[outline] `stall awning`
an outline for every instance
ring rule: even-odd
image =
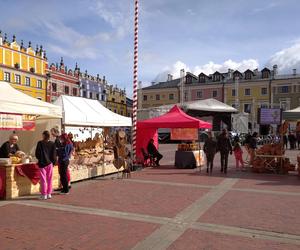
[[[7,113],[21,114],[34,115],[38,116],[38,118],[61,118],[62,114],[61,107],[39,100],[21,92],[13,88],[10,84],[6,82],[0,81],[0,112]]]
[[[161,116],[146,120],[140,121],[138,123],[138,128],[157,128],[155,129],[162,128],[203,128],[207,129],[212,127],[212,124],[190,116],[185,113],[176,105],[169,111],[169,112]]]
[[[229,113],[235,113],[239,112],[234,108],[228,105],[213,98],[209,98],[211,99],[200,100],[191,102],[189,102],[183,105],[183,108],[187,110],[193,110],[209,112]]]
[[[283,113],[283,119],[286,120],[291,121],[295,121],[300,120],[300,107],[298,107],[296,108],[291,110],[285,111]]]
[[[86,99],[87,98],[68,96],[62,95],[56,100],[54,104],[62,107],[63,113],[63,124],[67,126],[83,126],[106,127],[124,127],[132,125],[131,118],[119,115],[111,111],[103,106],[98,100]]]

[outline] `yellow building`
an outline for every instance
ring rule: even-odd
[[[13,36],[12,42],[8,42],[6,34],[4,38],[0,35],[0,80],[8,82],[15,88],[33,97],[41,100],[46,101],[46,77],[47,59],[44,51],[41,45],[39,48],[38,45],[35,51],[31,46],[31,41],[26,49],[22,41],[20,45],[16,42],[15,36]]]
[[[270,84],[272,73],[269,69],[266,68],[261,71],[257,71],[246,70],[243,74],[237,71],[233,72],[233,76],[231,81],[228,81],[225,85],[225,100],[227,104],[233,106],[241,112],[249,113],[249,122],[252,126],[253,123],[253,128],[257,130],[257,114],[258,108],[263,107],[269,107],[270,99]]]
[[[108,92],[106,104],[107,108],[116,113],[127,117],[126,94],[125,90],[122,90],[117,87],[113,87],[111,84],[108,88]]]

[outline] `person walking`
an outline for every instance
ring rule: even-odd
[[[67,194],[69,193],[69,189],[67,173],[69,164],[69,160],[71,156],[72,150],[73,152],[73,147],[72,143],[68,137],[69,136],[65,133],[63,133],[60,137],[60,142],[61,144],[59,148],[58,149],[58,158],[59,168],[60,180],[62,185],[62,189],[61,194]]]
[[[258,133],[256,132],[254,132],[251,138],[249,143],[250,159],[249,165],[253,165],[253,162],[254,160],[257,147],[257,141]]]
[[[40,172],[40,177],[41,195],[40,199],[46,200],[47,199],[51,199],[52,191],[52,178],[53,166],[55,165],[56,161],[56,150],[55,145],[52,141],[48,140],[50,139],[50,135],[49,131],[44,131],[42,134],[43,139],[37,143],[36,152],[35,150],[35,155],[38,160],[38,164]]]
[[[220,150],[221,160],[221,172],[227,173],[228,161],[229,152],[231,155],[232,153],[232,148],[230,140],[228,134],[227,129],[223,129],[222,133],[219,136],[217,142],[217,148],[219,152]]]
[[[207,173],[208,173],[212,174],[214,158],[217,150],[217,143],[212,136],[212,134],[210,131],[208,134],[208,137],[205,142],[203,148],[203,150],[206,156],[207,164]]]
[[[234,155],[236,160],[236,170],[239,170],[240,168],[240,163],[241,165],[241,171],[244,168],[243,153],[242,147],[241,146],[240,141],[238,136],[237,135],[234,139],[233,148]]]

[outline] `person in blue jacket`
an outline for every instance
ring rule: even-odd
[[[57,151],[58,157],[59,168],[60,180],[63,188],[62,189],[61,193],[64,194],[68,194],[69,192],[69,188],[67,174],[69,162],[73,149],[73,145],[68,136],[66,133],[63,133],[60,137],[60,146]]]

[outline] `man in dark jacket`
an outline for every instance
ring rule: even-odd
[[[8,158],[13,155],[18,151],[20,150],[18,144],[17,146],[18,136],[15,134],[11,134],[9,138],[9,141],[8,141],[4,143],[3,144],[0,149],[0,158]]]
[[[152,139],[151,139],[148,144],[147,149],[148,153],[155,159],[155,162],[157,166],[160,166],[159,162],[163,157],[159,152],[155,146],[154,144],[154,140]]]
[[[208,133],[208,138],[206,140],[204,144],[203,149],[206,155],[207,163],[207,173],[212,173],[214,157],[216,153],[217,149],[217,143],[213,138],[211,132]]]
[[[228,161],[229,152],[231,155],[232,153],[232,145],[231,145],[227,130],[228,129],[223,129],[222,133],[219,136],[217,142],[217,148],[219,152],[220,150],[221,160],[221,172],[227,173]]]

